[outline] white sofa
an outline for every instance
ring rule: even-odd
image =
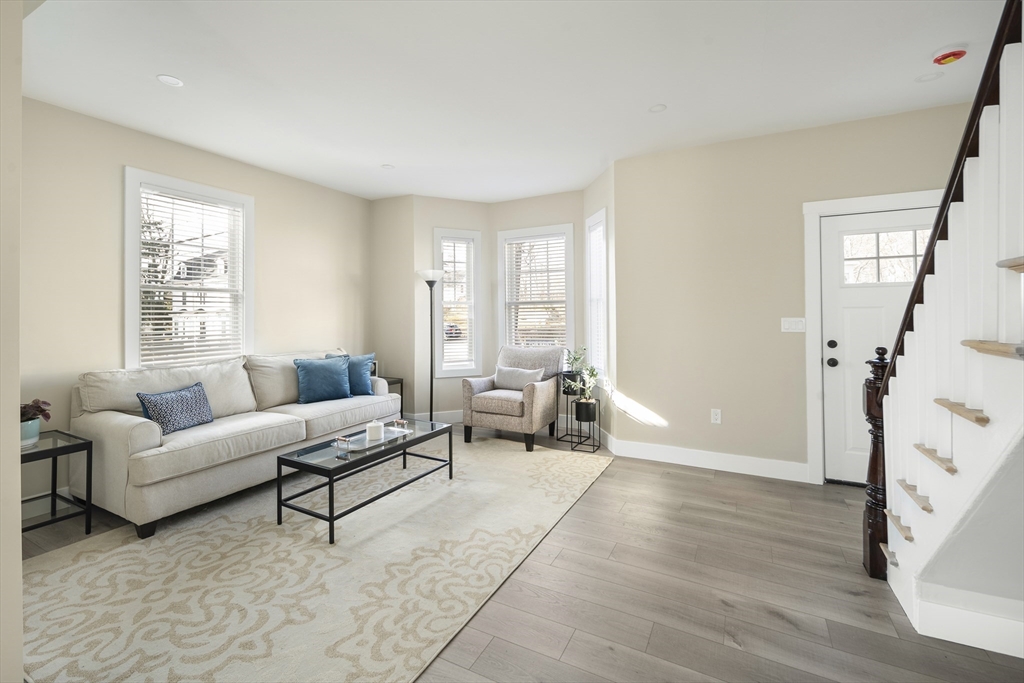
[[[187,367],[83,373],[72,391],[71,432],[94,441],[93,503],[134,523],[140,539],[153,535],[159,519],[276,478],[276,456],[361,429],[371,419],[390,420],[400,417],[400,395],[388,393],[387,381],[373,377],[374,395],[306,404],[298,404],[298,378],[294,358],[324,358],[326,353],[345,353],[340,349],[321,353],[248,356],[209,364]],[[144,419],[136,392],[155,393],[183,388],[202,381],[213,412],[214,422],[163,435],[157,423]],[[72,459],[70,490],[76,497],[85,498],[85,465],[83,459]]]

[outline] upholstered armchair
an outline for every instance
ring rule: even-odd
[[[498,366],[523,370],[543,370],[540,381],[526,383],[522,390],[495,387],[496,376],[463,379],[463,419],[465,442],[471,442],[473,426],[477,426],[499,430],[519,432],[523,434],[527,451],[533,451],[535,432],[545,425],[549,427],[549,435],[554,435],[558,412],[559,374],[562,367],[564,349],[560,347],[546,347],[530,348],[505,346],[500,349],[497,360]]]

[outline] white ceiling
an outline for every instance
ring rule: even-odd
[[[1002,8],[1001,0],[889,1],[545,2],[339,2],[328,0],[114,1],[48,0],[25,20],[24,93],[30,97],[367,198],[419,194],[489,202],[583,188],[614,160],[659,150],[844,121],[971,100]],[[941,68],[931,65],[932,52],[951,43],[968,43],[970,54],[932,83],[913,79]],[[156,74],[176,75],[186,86],[174,89],[156,81]],[[647,112],[657,102],[669,105],[663,114]]]

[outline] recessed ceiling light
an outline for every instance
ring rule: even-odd
[[[173,87],[181,87],[185,84],[181,80],[173,76],[165,74],[161,74],[156,77],[161,83]]]
[[[660,113],[666,111],[668,107],[664,104],[657,104],[649,108],[649,113]]]
[[[915,78],[914,81],[920,83],[924,83],[934,81],[944,76],[944,72],[937,71],[924,74]]]
[[[385,170],[392,170],[396,167],[395,166],[391,164],[383,164],[382,163],[381,168]]]

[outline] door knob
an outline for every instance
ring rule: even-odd
[[[827,343],[828,348],[832,348],[833,349],[837,347],[838,345],[836,341],[834,340],[829,340]]]
[[[830,367],[836,367],[839,363],[837,359],[835,358],[829,358],[827,361],[827,365]]]

